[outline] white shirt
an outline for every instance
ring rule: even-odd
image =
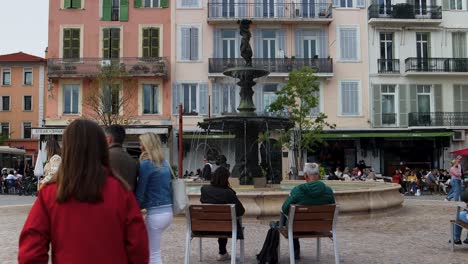
[[[8,174],[8,177],[7,175],[6,180],[16,180],[16,177],[14,175],[10,174]]]

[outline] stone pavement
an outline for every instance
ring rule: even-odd
[[[468,263],[468,245],[458,246],[453,254],[448,244],[449,236],[449,220],[453,217],[456,205],[460,203],[421,199],[405,199],[404,207],[367,214],[340,215],[337,230],[342,263],[354,263],[358,264],[377,263],[461,263]],[[0,263],[16,263],[18,236],[30,207],[26,206],[2,207],[0,209],[0,259]],[[164,234],[162,249],[165,264],[183,263],[185,242],[185,227],[184,218],[178,217]],[[260,250],[267,232],[269,219],[259,220],[245,219],[246,255],[245,263],[250,264],[256,263],[255,256]],[[205,239],[203,243],[204,257],[203,263],[222,263],[215,261],[217,250],[216,239]],[[299,263],[315,263],[315,240],[302,240],[301,245],[303,258]],[[334,263],[332,244],[329,239],[323,239],[322,246],[322,257],[320,263]],[[281,239],[281,263],[288,263],[288,252],[286,239]],[[198,241],[193,240],[191,254],[191,263],[198,263]]]

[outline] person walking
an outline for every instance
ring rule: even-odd
[[[63,135],[63,145],[62,162],[56,177],[41,189],[35,202],[31,209],[20,235],[19,241],[18,264],[25,264],[29,263],[42,264],[49,263],[49,251],[53,263],[81,264],[86,263],[121,264],[134,263],[143,264],[148,262],[149,255],[148,248],[148,240],[143,219],[133,194],[125,181],[112,173],[109,167],[109,156],[104,133],[99,125],[89,120],[77,119],[68,126]]]
[[[451,162],[450,175],[451,177],[450,181],[451,189],[448,196],[445,200],[449,200],[454,199],[454,201],[459,201],[460,199],[462,183],[461,182],[461,178],[462,174],[461,169],[459,162],[459,160],[452,160]]]
[[[108,144],[109,150],[110,165],[114,173],[118,174],[121,177],[127,181],[133,192],[135,189],[139,166],[138,162],[131,157],[123,148],[123,144],[126,135],[124,127],[120,125],[112,125],[105,128],[106,139]]]
[[[159,136],[153,133],[145,133],[139,137],[141,150],[139,172],[139,177],[136,189],[136,196],[139,206],[147,211],[146,223],[149,240],[150,254],[150,264],[162,264],[161,251],[161,240],[162,234],[169,226],[173,219],[171,184],[171,171],[170,164],[164,158],[163,152]]]
[[[230,187],[229,182],[230,172],[226,167],[220,166],[216,170],[213,174],[211,180],[210,185],[205,185],[201,187],[201,194],[200,201],[201,203],[218,204],[235,204],[236,216],[239,217],[244,215],[245,210],[242,204],[237,197],[236,192]],[[223,261],[231,258],[227,252],[226,247],[228,239],[226,238],[218,238],[219,254],[217,261]],[[242,229],[238,221],[238,229],[239,231],[238,236],[239,238],[243,237]]]
[[[61,150],[59,145],[57,141],[55,140],[48,140],[46,144],[47,161],[45,166],[44,167],[44,177],[42,181],[40,182],[39,189],[40,189],[46,184],[52,180],[52,179],[56,174],[59,168],[61,161]]]

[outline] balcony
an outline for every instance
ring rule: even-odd
[[[253,67],[255,67],[267,70],[274,76],[286,76],[291,71],[306,66],[316,70],[316,76],[331,77],[333,76],[333,64],[332,59],[328,58],[302,59],[304,58],[294,59],[289,58],[279,59],[275,59],[253,58]],[[232,59],[228,58],[209,58],[209,75],[220,75],[226,69],[234,67],[244,66],[245,62],[243,58],[236,58]]]
[[[100,72],[102,67],[119,64],[122,70],[126,71],[130,76],[141,77],[162,77],[166,79],[168,76],[168,63],[167,59],[163,57],[153,58],[141,58],[123,57],[125,58],[115,59],[89,58],[72,59],[54,58],[48,59],[48,78],[73,78],[96,77]]]
[[[410,24],[439,25],[442,21],[442,10],[441,6],[433,5],[434,6],[418,5],[414,5],[403,3],[388,6],[382,5],[378,5],[374,4],[370,5],[368,10],[369,24],[383,26],[387,25],[394,26],[400,24],[403,26]]]
[[[410,127],[418,126],[419,127],[423,126],[434,127],[460,126],[468,126],[468,112],[412,112],[408,114],[408,123]]]
[[[387,126],[393,126],[397,124],[397,114],[395,113],[382,113],[382,125]]]
[[[299,23],[304,22],[308,23],[315,22],[319,24],[329,24],[332,20],[332,3],[317,3],[313,4],[297,2],[298,3],[273,3],[269,4],[265,3],[234,3],[234,0],[230,3],[223,3],[219,0],[209,0],[208,5],[208,16],[207,20],[209,24],[224,23],[234,23],[241,19],[251,19],[254,23],[269,22],[284,22]]]
[[[424,75],[437,73],[440,74],[461,74],[465,75],[468,70],[468,58],[424,58],[426,59],[418,58],[407,58],[405,61],[406,75]]]
[[[378,73],[381,74],[399,74],[400,72],[400,60],[398,59],[378,59]]]

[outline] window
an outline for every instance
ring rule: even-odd
[[[321,111],[321,106],[320,108],[321,103],[320,93],[320,89],[318,90],[312,92],[314,93],[312,93],[315,98],[317,98],[317,104],[316,106],[312,108],[310,112],[311,116],[318,116]]]
[[[340,28],[339,31],[339,38],[340,43],[339,47],[340,51],[340,59],[344,61],[355,61],[359,59],[358,50],[359,45],[358,34],[358,29],[354,27],[350,28]]]
[[[462,10],[462,0],[448,0],[449,2],[449,9],[452,10]]]
[[[431,112],[432,105],[431,103],[432,99],[431,92],[431,85],[417,85],[417,108],[419,113],[426,113]]]
[[[128,21],[128,15],[129,11],[128,0],[102,0],[102,20],[107,21]]]
[[[381,96],[382,118],[382,124],[385,125],[395,125],[396,123],[396,92],[396,86],[394,85],[381,85]]]
[[[135,0],[135,7],[153,8],[157,8],[161,7],[163,8],[167,8],[169,3],[169,0]]]
[[[180,0],[178,2],[180,1],[180,8],[201,8],[201,0]]]
[[[273,103],[276,99],[277,97],[276,92],[278,89],[278,85],[276,84],[265,84],[263,87],[263,101],[264,111],[267,112],[269,111],[269,107],[271,103]]]
[[[453,58],[465,58],[467,57],[467,53],[466,48],[467,50],[466,32],[453,32],[452,35]],[[456,64],[460,64],[462,63],[458,63]]]
[[[32,111],[32,96],[24,96],[23,99],[23,110],[26,111]]]
[[[179,46],[179,56],[180,60],[187,61],[196,61],[200,60],[201,56],[201,51],[200,46],[201,48],[200,29],[195,26],[181,27],[179,31],[179,39],[181,40]]]
[[[182,104],[183,108],[183,114],[188,115],[208,115],[208,84],[204,82],[200,83],[188,81],[185,83],[174,83],[172,91],[172,110],[173,114],[178,115],[179,111],[179,104]]]
[[[1,135],[7,137],[5,138],[9,138],[10,136],[10,127],[9,123],[5,122],[2,122],[1,125]]]
[[[345,116],[355,116],[360,115],[360,101],[359,82],[355,81],[342,81],[340,89],[341,105],[340,104],[341,110],[341,114]]]
[[[429,43],[430,37],[430,33],[426,32],[422,32],[424,33],[416,33],[416,42],[417,62],[417,66],[419,71],[423,71],[421,70],[427,71],[429,67],[429,62],[428,60],[430,52],[430,47]]]
[[[158,85],[148,84],[144,84],[143,87],[143,114],[157,114],[159,113],[158,106],[159,106],[158,101]]]
[[[2,96],[2,101],[1,110],[4,111],[8,111],[12,110],[9,108],[11,107],[10,102],[10,96]]]
[[[198,100],[197,95],[197,85],[195,84],[184,84],[182,85],[183,89],[183,96],[182,100],[183,104],[183,113],[186,114],[198,114],[198,109],[197,105]]]
[[[106,85],[104,89],[104,99],[105,97],[104,106],[104,113],[110,113],[114,115],[119,115],[121,106],[120,93],[120,87],[119,85],[109,86],[111,85]]]
[[[31,68],[24,68],[23,71],[23,84],[26,85],[32,85],[33,79],[33,69]]]
[[[352,8],[353,6],[353,0],[340,0],[340,4],[339,6],[343,8]]]
[[[120,28],[106,28],[104,29],[103,30],[103,58],[108,59],[115,59],[120,57]]]
[[[26,139],[30,139],[31,137],[31,129],[32,125],[31,122],[23,122],[23,138]]]
[[[64,85],[63,89],[64,91],[64,96],[63,113],[66,114],[78,114],[79,94],[79,85],[75,84],[67,84],[69,85]]]
[[[66,59],[79,59],[80,57],[80,29],[78,28],[65,28],[63,31],[63,58]]]
[[[211,95],[212,102],[211,107],[213,115],[219,115],[225,113],[237,113],[237,106],[240,99],[239,92],[239,87],[234,84],[222,83],[212,83],[212,97]]]
[[[221,31],[222,39],[222,58],[236,58],[236,52],[238,48],[236,44],[236,31],[234,30],[223,30]]]
[[[64,0],[64,8],[67,9],[80,9],[81,7],[81,0]]]
[[[380,33],[380,49],[379,72],[393,72],[396,65],[394,65],[393,60],[394,53],[393,50],[393,33]]]
[[[262,41],[263,49],[263,58],[276,58],[276,31],[274,30],[264,30],[262,33],[262,37],[263,37]]]
[[[310,58],[308,59],[314,58],[317,54],[318,56],[317,49],[317,42],[318,42],[316,37],[306,36],[305,35],[303,42],[303,46],[304,58]]]
[[[151,27],[149,28],[143,28],[143,37],[142,46],[143,54],[143,58],[156,58],[160,56],[160,29]]]
[[[11,69],[9,68],[3,68],[2,71],[2,85],[11,85]]]

